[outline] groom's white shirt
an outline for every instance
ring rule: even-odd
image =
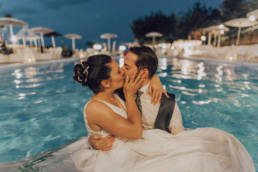
[[[152,129],[154,128],[154,124],[159,110],[160,104],[160,103],[155,104],[155,105],[151,103],[151,97],[148,93],[148,90],[149,84],[147,84],[141,88],[140,89],[143,93],[140,98],[142,109],[142,118],[143,128],[146,129]],[[181,113],[178,106],[176,102],[175,101],[175,106],[170,123],[169,128],[171,132],[171,129],[184,128],[183,125],[182,120]]]

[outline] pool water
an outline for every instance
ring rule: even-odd
[[[71,59],[59,62],[43,63],[31,65],[23,65],[6,67],[0,67],[0,162],[5,162],[16,161],[48,151],[57,149],[76,140],[82,136],[87,135],[83,119],[83,107],[92,95],[91,90],[76,83],[72,80],[72,75],[74,64],[79,61]],[[192,129],[200,127],[213,127],[221,129],[231,133],[241,141],[248,151],[254,160],[256,169],[258,169],[258,65],[252,64],[229,64],[221,62],[175,58],[159,58],[159,68],[157,73],[168,92],[173,92],[176,96],[177,101],[183,116],[184,126]]]

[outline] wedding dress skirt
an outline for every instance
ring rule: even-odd
[[[193,130],[187,130],[182,132],[177,135],[173,135],[164,131],[156,129],[144,130],[142,139],[134,140],[127,140],[119,138],[116,138],[111,151],[99,151],[90,148],[86,141],[84,143],[79,150],[72,154],[72,158],[77,169],[86,172],[255,172],[253,161],[244,147],[235,137],[228,133],[218,129],[212,128],[200,128]],[[116,113],[126,118],[126,113],[121,109],[111,104],[105,103],[108,106]],[[89,134],[98,133],[104,136],[110,134],[104,131],[96,132],[87,127]],[[86,118],[85,117],[86,126],[88,126]]]

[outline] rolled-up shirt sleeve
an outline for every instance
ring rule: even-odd
[[[172,115],[172,118],[169,125],[169,130],[170,130],[172,134],[177,134],[184,130],[184,128],[181,114],[180,110],[176,102],[175,105],[174,111]]]

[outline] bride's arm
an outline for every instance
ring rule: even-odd
[[[167,97],[169,97],[166,91],[162,86],[162,84],[158,76],[156,75],[155,75],[151,78],[150,85],[148,91],[149,95],[151,95],[151,103],[155,104],[159,102],[161,98],[162,94],[162,93]]]
[[[134,97],[132,98],[128,98],[126,103],[128,110],[128,119],[125,118],[120,115],[115,113],[114,111],[104,104],[100,102],[95,102],[91,104],[88,104],[88,106],[86,109],[87,118],[88,124],[89,125],[93,128],[95,128],[91,126],[97,126],[101,128],[111,134],[115,136],[116,136],[129,139],[137,139],[141,138],[142,134],[142,129],[140,113],[139,112],[134,101]]]
[[[124,91],[125,95],[127,111],[127,119],[115,113],[114,111],[104,104],[100,102],[96,101],[92,102],[87,106],[86,110],[88,125],[90,125],[92,129],[94,125],[99,127],[116,136],[129,139],[138,139],[142,137],[142,123],[140,113],[136,105],[135,100],[135,94],[136,92],[140,87],[143,81],[139,75],[136,79],[129,80],[128,76],[127,78],[124,87]]]
[[[182,118],[181,113],[177,104],[176,102],[175,105],[175,106],[171,121],[170,122],[169,129],[171,133],[175,135],[180,133],[180,132],[184,131],[184,128]]]

